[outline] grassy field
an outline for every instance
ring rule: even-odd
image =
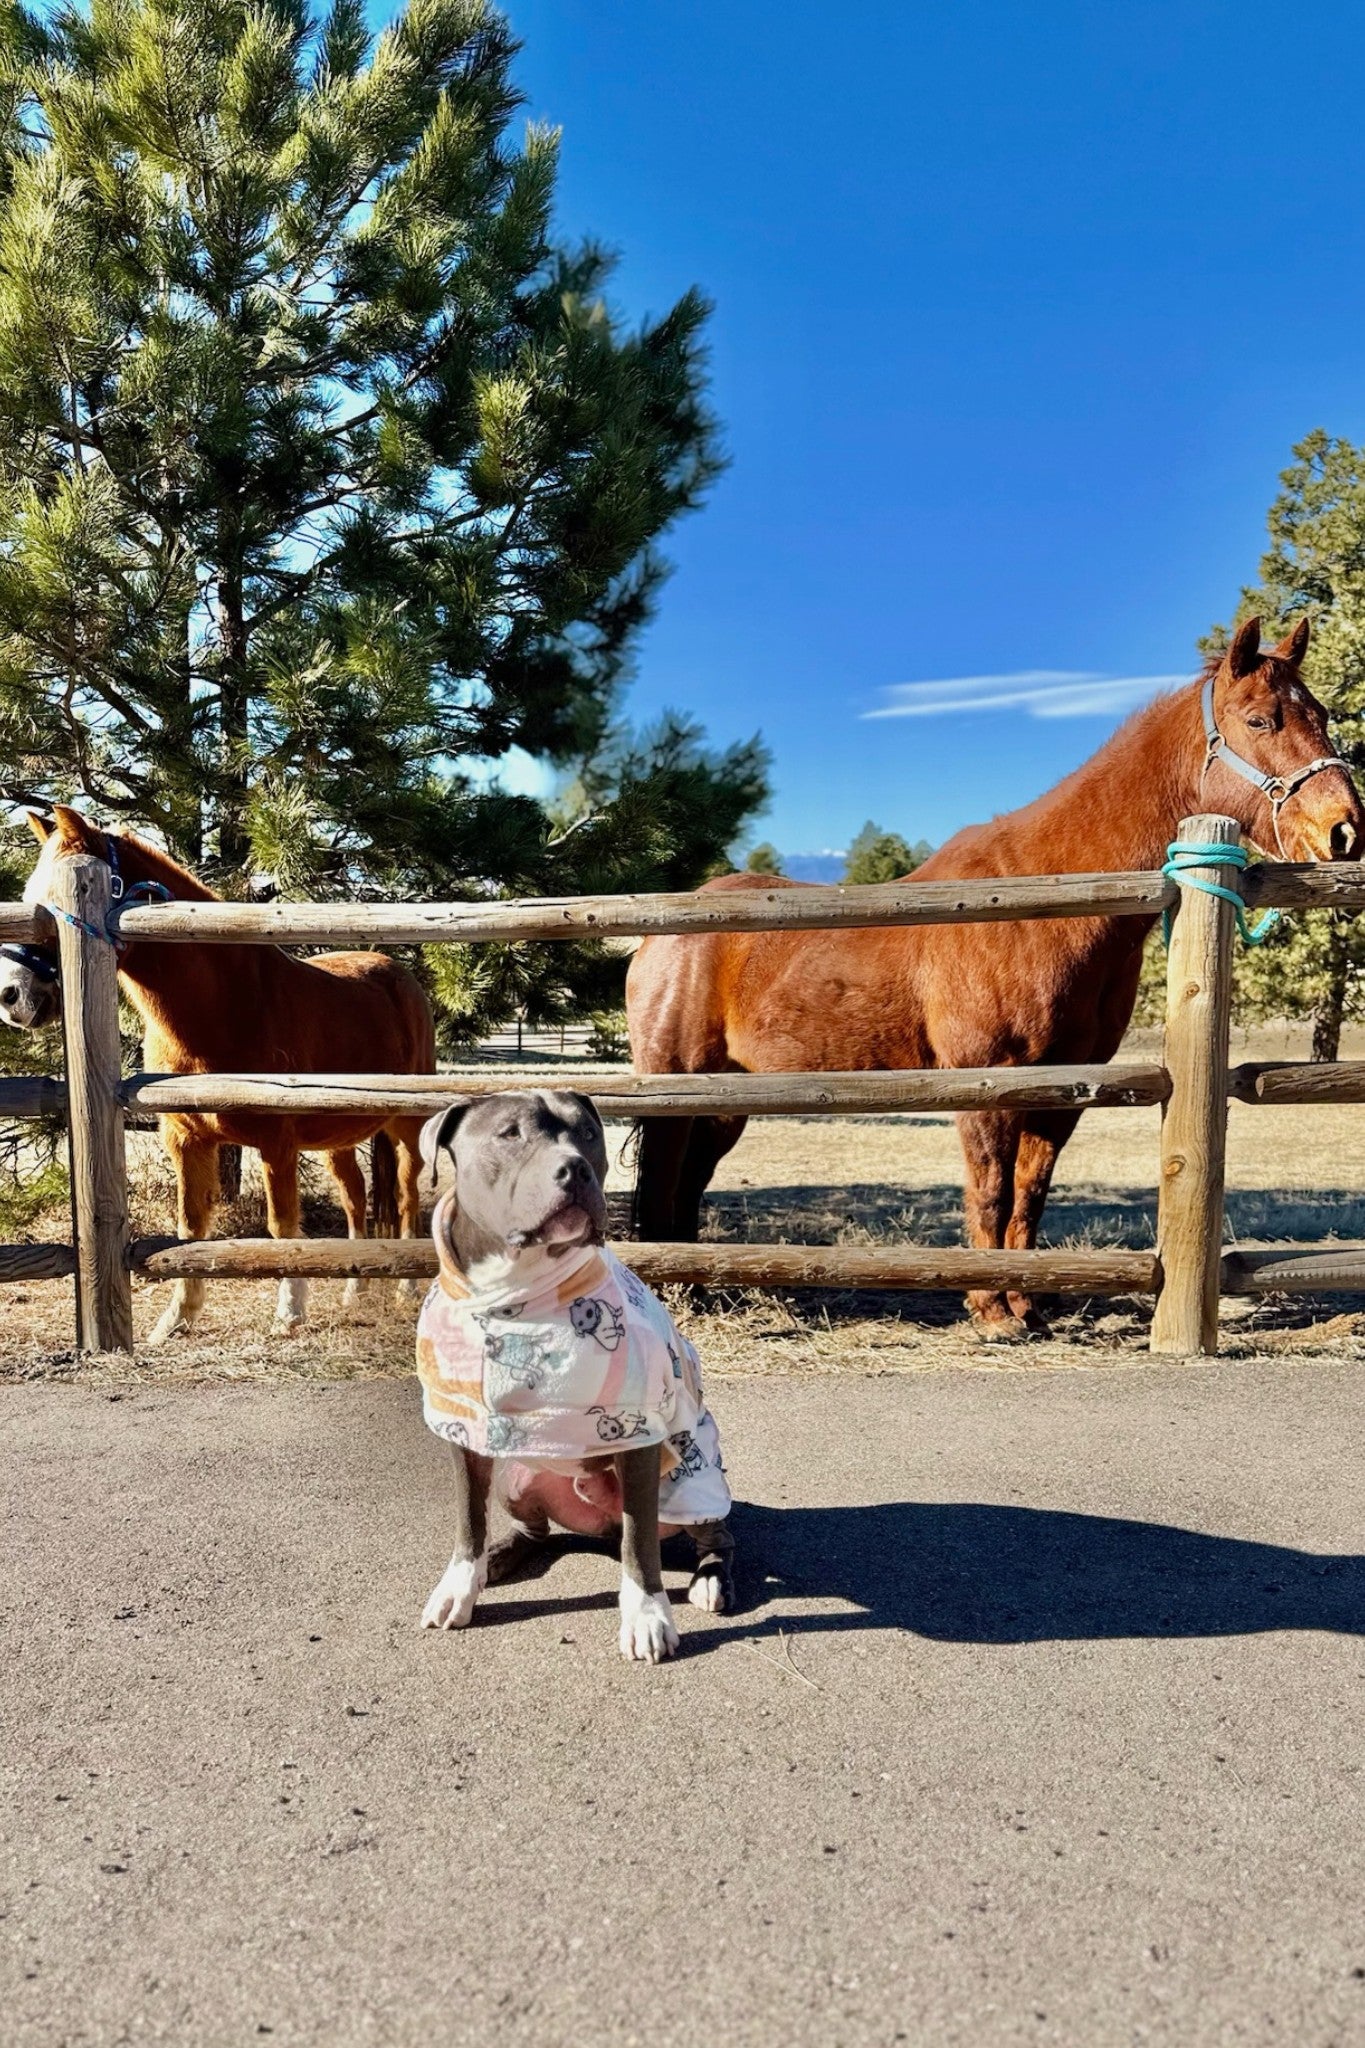
[[[758,1120],[721,1167],[707,1212],[706,1236],[739,1242],[777,1240],[851,1244],[961,1241],[962,1211],[958,1139],[950,1116],[921,1115],[878,1118]],[[673,1305],[713,1372],[922,1371],[966,1363],[991,1371],[1139,1366],[1146,1356],[1147,1304],[1127,1301],[1059,1304],[1049,1337],[1008,1349],[977,1346],[954,1296],[809,1294],[679,1296]],[[340,1283],[313,1283],[311,1327],[300,1339],[272,1340],[273,1283],[211,1283],[207,1308],[193,1338],[138,1357],[139,1378],[347,1377],[406,1373],[411,1368],[413,1309],[396,1303],[391,1285],[373,1282],[355,1307],[342,1309]],[[1264,1109],[1233,1104],[1229,1135],[1228,1237],[1236,1245],[1365,1238],[1365,1108]],[[1154,1238],[1158,1112],[1115,1109],[1088,1114],[1064,1155],[1045,1221],[1046,1243],[1147,1246]],[[53,1281],[5,1290],[0,1378],[118,1379],[127,1363],[75,1360],[70,1283]],[[1338,1299],[1224,1303],[1225,1345],[1229,1353],[1365,1353],[1365,1301]],[[171,1176],[154,1138],[131,1139],[135,1232],[165,1231],[173,1213]],[[249,1158],[242,1201],[219,1220],[219,1234],[263,1234],[264,1202]],[[310,1162],[309,1231],[340,1234],[343,1223],[320,1162]],[[1296,1036],[1261,1032],[1237,1056],[1303,1055]],[[164,1299],[164,1287],[139,1286],[134,1297],[139,1341],[149,1332]],[[617,1161],[610,1186],[617,1231],[624,1231],[629,1196],[629,1169]],[[64,1236],[70,1222],[60,1205],[14,1234]],[[1151,1037],[1134,1040],[1132,1057],[1154,1053]],[[620,1154],[626,1127],[612,1127],[613,1154]]]

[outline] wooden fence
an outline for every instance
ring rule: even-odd
[[[1152,1350],[1180,1356],[1216,1350],[1219,1294],[1365,1289],[1365,1245],[1223,1252],[1223,1176],[1228,1097],[1255,1104],[1365,1102],[1365,1063],[1229,1065],[1228,1029],[1235,922],[1232,904],[1154,873],[1125,873],[697,894],[412,905],[173,903],[123,911],[122,935],[162,943],[361,945],[841,928],[1176,913],[1169,955],[1165,1063],[873,1072],[608,1076],[592,1084],[605,1116],[843,1114],[893,1111],[1162,1106],[1155,1251],[816,1247],[795,1245],[632,1245],[628,1257],[645,1279],[743,1286],[958,1290],[1011,1287],[1044,1294],[1153,1294]],[[111,903],[109,869],[88,854],[56,862],[54,903],[78,924],[19,904],[0,905],[0,939],[58,944],[63,988],[67,1078],[0,1079],[0,1119],[65,1111],[69,1123],[74,1244],[0,1245],[0,1281],[76,1276],[78,1346],[88,1350],[132,1350],[131,1277],[428,1276],[436,1267],[429,1240],[130,1240],[124,1141],[125,1114],[244,1107],[267,1112],[436,1110],[451,1094],[565,1078],[524,1071],[473,1076],[229,1074],[121,1077],[115,952],[102,937]],[[1268,863],[1246,872],[1211,866],[1207,876],[1256,907],[1365,909],[1365,862],[1323,867]],[[1203,815],[1181,823],[1180,838],[1210,844],[1239,838],[1234,820]]]

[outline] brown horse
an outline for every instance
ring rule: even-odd
[[[1095,1062],[1113,1057],[1132,1015],[1148,918],[1126,917],[947,926],[670,937],[647,939],[631,963],[626,996],[634,1064],[643,1072],[853,1070]],[[1346,766],[1332,755],[1325,711],[1301,681],[1307,623],[1262,654],[1259,621],[1250,620],[1198,681],[1138,711],[1089,761],[1040,799],[1017,811],[958,833],[915,872],[918,880],[1150,869],[1159,866],[1181,818],[1202,811],[1233,815],[1255,844],[1295,859],[1342,860],[1365,850],[1365,815]],[[974,1112],[958,1118],[966,1166],[965,1213],[970,1241],[982,1247],[1032,1247],[1057,1158],[1078,1120],[1075,1112]],[[701,1198],[720,1158],[738,1141],[743,1118],[646,1120],[640,1158],[639,1230],[645,1239],[696,1239]],[[1038,1324],[1026,1295],[982,1292],[967,1298],[983,1335],[1015,1336]],[[743,890],[753,878],[732,874],[706,887]]]
[[[269,946],[132,942],[120,955],[120,985],[145,1025],[145,1057],[149,1070],[177,1073],[246,1072],[432,1072],[435,1061],[433,1026],[427,999],[413,975],[386,955],[370,952],[339,953],[301,960]],[[219,1194],[218,1158],[220,1145],[249,1145],[261,1155],[270,1233],[277,1238],[301,1236],[298,1161],[300,1150],[323,1151],[338,1188],[352,1239],[366,1233],[366,1189],[355,1147],[372,1139],[374,1181],[396,1178],[397,1216],[404,1237],[418,1234],[421,1118],[374,1114],[278,1116],[237,1110],[161,1117],[161,1134],[178,1176],[178,1231],[187,1239],[207,1236]],[[29,813],[43,850],[23,894],[29,903],[48,899],[52,861],[65,854],[88,852],[114,865],[129,891],[140,881],[159,885],[179,901],[213,900],[213,892],[155,847],[130,834],[108,835],[69,807],[57,805],[53,825]],[[205,1282],[181,1280],[150,1341],[157,1343],[191,1328],[203,1304]],[[30,1001],[23,966],[17,962],[4,977],[0,1015],[18,1024],[48,1022],[51,1006]],[[307,1282],[282,1280],[274,1327],[278,1334],[294,1334],[305,1320]]]

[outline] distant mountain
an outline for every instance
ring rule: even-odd
[[[845,853],[824,851],[817,853],[784,853],[781,857],[782,872],[794,880],[821,883],[836,883],[842,880],[846,858]]]

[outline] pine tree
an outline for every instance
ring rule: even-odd
[[[264,869],[284,894],[440,895],[581,889],[608,866],[623,887],[695,883],[764,791],[764,758],[757,744],[709,757],[687,725],[638,744],[619,730],[619,696],[664,569],[657,537],[704,496],[721,463],[705,397],[703,300],[694,292],[632,332],[605,302],[611,260],[591,241],[568,249],[550,235],[557,138],[541,128],[513,140],[515,41],[486,0],[415,0],[376,38],[357,0],[314,14],[305,0],[92,0],[88,11],[8,15],[0,56],[0,750],[12,799],[60,795],[152,830],[230,894]],[[488,772],[513,746],[579,775],[580,810],[565,823]]]
[[[744,864],[745,871],[760,876],[776,876],[782,873],[781,856],[771,842],[764,841],[758,843],[749,851]]]
[[[1334,745],[1360,779],[1365,772],[1365,450],[1318,430],[1298,445],[1268,515],[1270,546],[1261,562],[1258,586],[1245,590],[1232,629],[1246,616],[1261,615],[1267,639],[1279,639],[1299,617],[1308,616],[1314,629],[1304,676],[1332,715]],[[1236,1010],[1242,1021],[1289,1017],[1311,1019],[1313,1060],[1336,1060],[1344,1021],[1365,1015],[1365,923],[1342,914],[1317,910],[1287,917],[1263,947],[1243,950],[1237,969]],[[1222,648],[1230,631],[1220,626],[1207,637],[1206,649]]]
[[[903,877],[928,858],[932,848],[923,839],[912,846],[899,834],[887,831],[869,819],[850,844],[846,858],[844,881],[851,884],[872,884],[888,882]]]

